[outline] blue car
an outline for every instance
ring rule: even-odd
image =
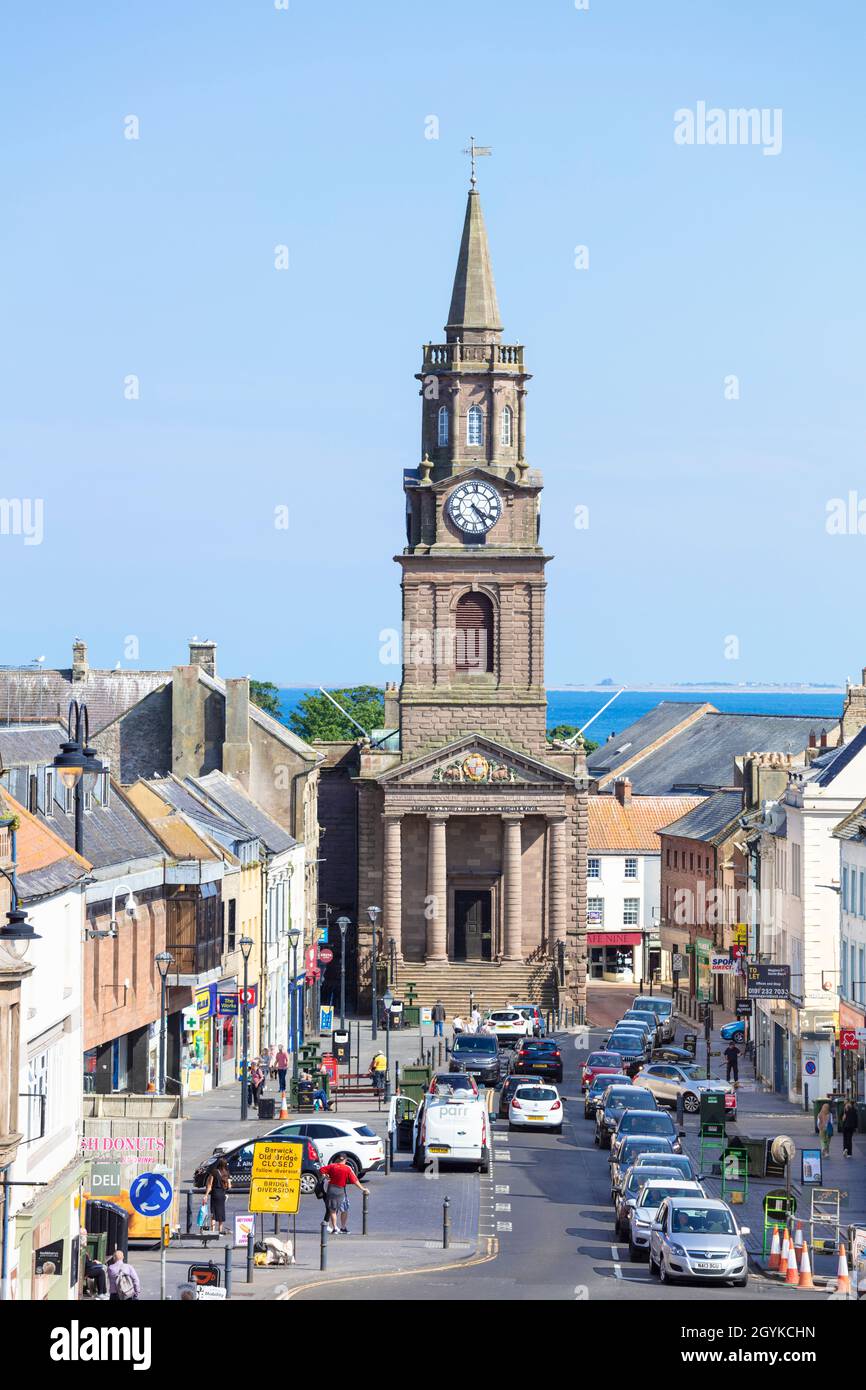
[[[745,1023],[741,1020],[736,1020],[723,1026],[720,1030],[721,1038],[727,1042],[732,1041],[739,1043],[743,1043],[745,1039]]]

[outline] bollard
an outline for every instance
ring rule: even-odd
[[[324,1220],[321,1224],[320,1237],[320,1271],[326,1270],[328,1263],[328,1223]]]
[[[233,1249],[231,1245],[227,1245],[224,1254],[224,1280],[226,1292],[226,1299],[232,1299],[233,1279]]]
[[[246,1259],[246,1281],[249,1285],[253,1282],[254,1260],[254,1249],[255,1241],[254,1231],[247,1234]]]
[[[450,1242],[450,1203],[447,1195],[443,1202],[443,1249],[448,1249]]]
[[[384,1149],[384,1172],[386,1176],[390,1175],[391,1170],[392,1152],[392,1133],[389,1131],[386,1137]]]
[[[643,991],[644,981],[642,975],[639,981],[639,994],[642,995]]]
[[[275,1212],[274,1217],[274,1235],[278,1237],[280,1232],[279,1231],[279,1214]]]
[[[368,1193],[366,1190],[362,1195],[362,1235],[367,1236],[368,1220]]]
[[[188,1189],[186,1193],[186,1235],[193,1234],[192,1203],[192,1191]]]
[[[443,1065],[443,1041],[440,1037],[438,1044],[438,1061],[437,1066],[441,1069]]]
[[[400,1065],[399,1060],[395,1059],[395,1094],[400,1094]]]

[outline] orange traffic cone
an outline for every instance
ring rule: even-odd
[[[768,1266],[768,1270],[777,1271],[780,1266],[780,1244],[779,1229],[777,1225],[774,1225]]]
[[[799,1272],[797,1266],[796,1250],[793,1242],[789,1244],[787,1265],[785,1283],[789,1285],[799,1286]]]
[[[782,1242],[779,1265],[779,1272],[783,1274],[786,1272],[790,1245],[790,1233],[786,1224],[783,1228]]]
[[[286,1092],[284,1089],[281,1093],[281,1106],[279,1116],[281,1120],[290,1118],[287,1105],[287,1099]]]
[[[811,1290],[815,1288],[812,1277],[809,1254],[808,1243],[804,1240],[802,1246],[802,1257],[800,1267],[800,1273],[798,1287],[801,1289],[807,1289]]]
[[[850,1294],[851,1290],[846,1251],[844,1242],[840,1242],[839,1258],[836,1288],[836,1293]]]
[[[799,1255],[802,1249],[804,1238],[802,1227],[802,1223],[798,1221],[796,1227],[794,1238],[794,1245]]]

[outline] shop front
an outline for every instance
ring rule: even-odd
[[[866,1074],[864,1074],[864,1041],[866,1041],[866,1012],[862,1009],[840,1001],[839,1013],[840,1057],[840,1090],[845,1094],[861,1102],[866,1101]],[[841,1045],[856,1040],[856,1047]]]
[[[49,1183],[36,1189],[36,1196],[15,1212],[10,1265],[12,1298],[17,1300],[50,1301],[70,1301],[78,1299],[80,1261],[78,1199],[86,1168],[84,1162],[77,1158]]]
[[[232,978],[221,981],[217,987],[216,1013],[213,1019],[213,1083],[215,1087],[236,1080],[239,1052],[238,1042],[239,1000],[237,980]]]
[[[713,978],[711,968],[711,956],[714,950],[712,941],[702,938],[697,938],[694,944],[695,996],[699,1001],[708,1002],[713,1000]]]
[[[211,1089],[213,1083],[214,1025],[217,1003],[217,988],[214,983],[194,990],[193,1003],[183,1009],[181,1028],[180,1075],[182,1095],[199,1095]]]
[[[640,973],[640,956],[642,937],[640,932],[588,931],[587,936],[587,947],[589,954],[589,973],[591,979],[600,979],[611,983],[632,984]]]

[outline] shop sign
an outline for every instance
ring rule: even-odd
[[[625,932],[588,932],[587,937],[587,944],[594,946],[604,945],[614,947],[631,946],[640,945],[642,938],[640,932],[629,933]]]
[[[840,1050],[847,1051],[854,1051],[858,1049],[859,1045],[859,1040],[857,1036],[857,1030],[853,1029],[840,1029],[839,1038],[839,1044]]]
[[[56,1276],[62,1274],[64,1240],[61,1238],[50,1244],[37,1249],[35,1253],[35,1266],[34,1271],[36,1275]]]
[[[737,923],[734,930],[734,939],[736,944],[744,948],[748,945],[748,924],[744,923]]]
[[[195,1005],[185,1006],[182,1012],[182,1027],[184,1032],[192,1032],[196,1030],[198,1026],[198,1013]]]
[[[254,985],[238,991],[238,997],[241,1007],[254,1008],[257,1003],[257,986]]]
[[[711,973],[728,975],[736,973],[737,969],[737,961],[726,954],[713,953],[710,958],[710,965]]]
[[[195,990],[194,1002],[199,1024],[215,1013],[216,999],[216,985],[212,984]]]
[[[217,1002],[217,1013],[222,1016],[237,1016],[239,1011],[239,997],[237,992],[233,993],[222,993],[218,995]]]
[[[104,1196],[119,1195],[124,1189],[121,1167],[113,1164],[100,1163],[94,1162],[91,1167],[90,1190],[95,1197]]]
[[[747,969],[747,993],[750,998],[777,999],[788,999],[790,995],[790,965],[748,964]]]

